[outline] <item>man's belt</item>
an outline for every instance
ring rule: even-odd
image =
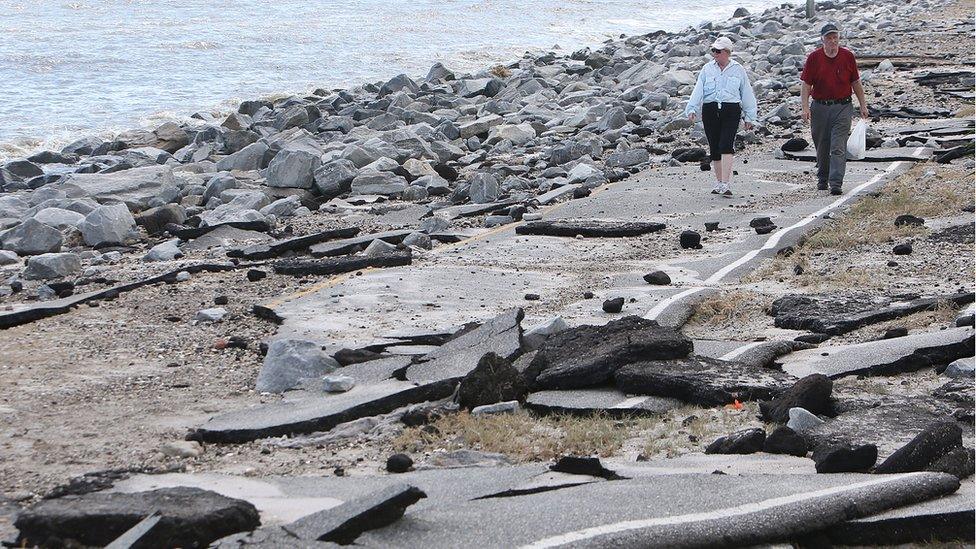
[[[828,100],[814,99],[813,101],[818,104],[825,105],[844,104],[853,102],[850,96],[840,99],[826,99]]]

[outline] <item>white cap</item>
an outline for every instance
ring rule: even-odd
[[[728,37],[722,36],[717,39],[712,43],[711,48],[723,50],[727,50],[731,52],[733,48],[733,43]]]

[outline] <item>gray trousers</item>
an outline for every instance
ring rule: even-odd
[[[817,158],[817,170],[818,182],[822,187],[825,183],[832,189],[841,189],[846,169],[846,144],[849,137],[853,112],[853,106],[851,102],[840,104],[824,105],[813,100],[811,107],[811,130]]]

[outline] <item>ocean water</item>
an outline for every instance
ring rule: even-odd
[[[727,19],[739,5],[757,13],[783,2],[766,0],[665,2],[660,0],[43,0],[0,0],[0,159],[22,155],[39,148],[54,148],[85,134],[107,135],[129,128],[154,127],[166,120],[179,120],[199,110],[228,111],[237,101],[275,94],[304,93],[317,87],[334,88],[387,79],[401,72],[422,77],[433,62],[439,61],[456,71],[474,71],[517,59],[526,51],[543,51],[557,46],[566,53],[623,34],[638,34],[660,29],[674,31],[705,21]]]

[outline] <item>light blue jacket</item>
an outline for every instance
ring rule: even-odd
[[[686,117],[694,111],[700,118],[702,104],[708,102],[731,103],[740,103],[744,120],[751,123],[757,121],[757,101],[745,70],[743,66],[734,60],[730,60],[724,71],[720,69],[717,63],[713,60],[704,66],[700,72],[695,86],[684,112]]]

